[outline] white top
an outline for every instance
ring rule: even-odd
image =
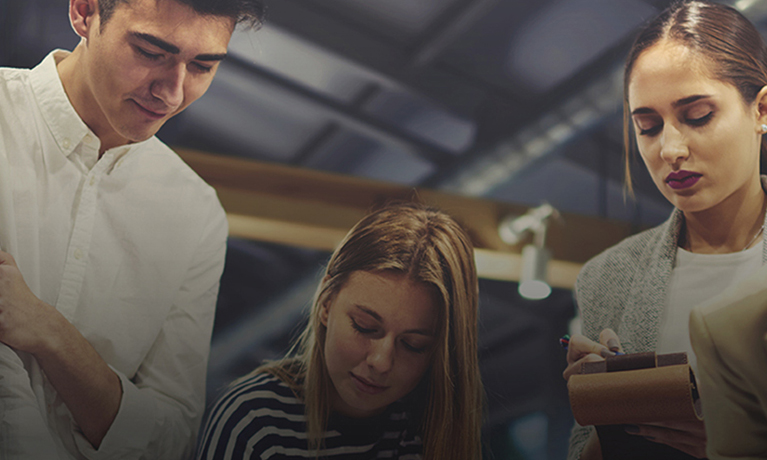
[[[693,253],[678,247],[669,285],[667,306],[664,310],[657,347],[657,353],[687,352],[689,361],[695,372],[697,369],[696,360],[689,337],[689,319],[692,309],[711,300],[731,285],[746,278],[762,267],[763,238],[759,238],[759,244],[745,251],[725,254],[705,254]]]
[[[0,68],[0,247],[14,256],[28,286],[40,299],[54,306],[73,324],[120,377],[123,393],[120,410],[97,452],[83,436],[65,406],[30,355],[17,353],[0,343],[0,453],[11,459],[36,458],[53,443],[59,455],[44,458],[80,459],[135,458],[186,458],[192,451],[204,407],[206,367],[218,288],[226,251],[227,222],[214,190],[202,181],[176,154],[154,137],[140,143],[113,148],[98,159],[99,142],[68,101],[54,64],[65,52],[55,51],[33,70]]]

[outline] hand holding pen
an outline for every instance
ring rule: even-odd
[[[559,340],[561,345],[567,349],[567,361],[568,365],[562,375],[567,381],[571,375],[579,373],[584,362],[592,362],[604,360],[607,357],[615,356],[619,354],[623,354],[618,336],[613,330],[608,328],[603,330],[600,334],[599,339],[599,343],[595,342],[580,334],[576,334],[571,337],[566,336]]]

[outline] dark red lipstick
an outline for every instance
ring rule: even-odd
[[[689,188],[696,184],[702,175],[702,174],[684,170],[671,172],[666,178],[665,181],[672,189],[679,190]]]

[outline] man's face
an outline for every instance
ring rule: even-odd
[[[133,0],[128,3],[118,5],[106,24],[100,28],[99,15],[94,15],[89,25],[84,58],[85,86],[80,115],[103,142],[107,139],[114,145],[145,140],[155,134],[168,119],[182,111],[206,91],[226,51],[234,26],[233,19],[216,16],[203,16],[187,6],[172,0]]]

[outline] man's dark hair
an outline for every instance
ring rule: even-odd
[[[226,17],[234,19],[236,24],[243,23],[253,28],[257,28],[261,26],[265,12],[265,6],[261,0],[162,0],[165,1],[174,1],[189,6],[199,14]],[[120,4],[127,4],[132,0],[98,0],[98,4],[101,29],[109,21],[116,7]]]

